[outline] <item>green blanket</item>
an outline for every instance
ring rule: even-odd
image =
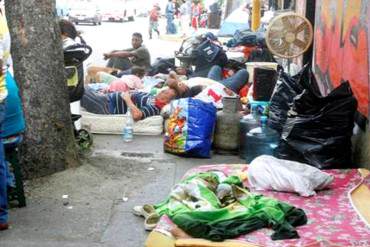
[[[243,234],[266,227],[271,227],[275,232],[271,237],[275,240],[280,239],[299,238],[298,234],[294,227],[302,225],[306,223],[307,219],[303,210],[294,207],[288,204],[275,199],[251,193],[243,187],[241,179],[237,176],[227,176],[223,173],[219,171],[208,171],[210,172],[200,173],[184,179],[173,188],[167,200],[159,204],[155,205],[156,212],[160,215],[168,215],[175,224],[187,233],[193,237],[206,239],[214,241],[220,241],[237,237]]]

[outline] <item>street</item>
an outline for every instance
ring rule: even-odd
[[[150,50],[152,63],[159,57],[170,57],[174,55],[174,51],[180,49],[181,42],[167,41],[158,38],[156,34],[153,34],[153,39],[149,40],[148,29],[148,19],[137,17],[134,22],[115,23],[109,22],[103,22],[101,26],[93,26],[89,24],[85,25],[77,25],[77,29],[82,32],[82,36],[93,49],[93,53],[86,63],[87,66],[91,64],[105,65],[105,61],[103,59],[103,53],[115,50],[131,48],[131,37],[132,33],[137,32],[141,33],[143,35],[144,45]],[[161,34],[165,34],[165,19],[160,19],[160,30]]]
[[[86,247],[102,246],[115,247],[143,247],[148,233],[144,230],[143,219],[133,215],[132,208],[136,205],[160,202],[166,198],[171,188],[184,174],[188,170],[195,166],[207,164],[244,163],[236,156],[227,156],[213,155],[211,159],[189,159],[163,153],[163,136],[135,136],[132,143],[124,143],[120,135],[94,135],[94,145],[91,155],[86,155],[80,167],[74,168],[49,176],[25,182],[25,186],[27,201],[27,207],[10,209],[9,219],[11,226],[9,230],[0,232],[0,247],[7,247]],[[142,32],[144,40],[152,55],[152,61],[157,57],[171,56],[175,50],[179,48],[181,42],[167,41],[158,39],[148,40],[147,27],[147,19],[139,19],[132,23],[104,23],[100,26],[77,25],[77,28],[82,31],[87,43],[91,45],[94,51],[87,64],[96,64],[105,65],[101,55],[106,51],[130,47],[131,33],[136,32]],[[68,195],[68,202],[63,201],[63,195]],[[166,25],[161,24],[162,30]]]

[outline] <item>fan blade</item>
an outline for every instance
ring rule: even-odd
[[[306,43],[304,41],[297,39],[293,42],[293,44],[302,49],[305,49],[306,47]]]
[[[299,34],[300,32],[304,31],[306,27],[306,23],[304,22],[301,23],[301,24],[296,27],[294,32],[295,34]]]
[[[280,54],[284,54],[288,49],[289,47],[287,43],[282,43],[277,46],[275,46],[273,47],[276,52]]]
[[[292,24],[291,23],[289,19],[289,17],[285,16],[281,18],[281,20],[285,28],[289,30],[293,30],[294,29]]]
[[[282,32],[271,32],[269,36],[270,36],[271,39],[282,39],[284,37],[284,33]]]

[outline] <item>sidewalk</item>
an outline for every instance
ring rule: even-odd
[[[147,235],[143,228],[143,220],[130,213],[133,206],[145,203],[156,203],[166,198],[170,189],[182,176],[185,172],[195,166],[204,164],[243,163],[237,156],[223,156],[213,155],[212,159],[187,159],[163,153],[161,136],[153,137],[135,136],[133,143],[124,143],[120,136],[97,135],[94,140],[95,144],[93,154],[84,160],[84,165],[78,168],[68,170],[48,177],[26,182],[28,204],[26,208],[10,210],[11,229],[0,233],[1,247],[46,246],[65,246],[78,247],[83,246],[136,247],[143,246]],[[63,206],[62,198],[63,194],[68,194],[70,199],[69,205]],[[129,201],[123,202],[122,197],[127,197]]]

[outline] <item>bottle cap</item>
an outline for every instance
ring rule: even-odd
[[[261,116],[260,118],[261,124],[266,124],[268,119],[267,116]]]

